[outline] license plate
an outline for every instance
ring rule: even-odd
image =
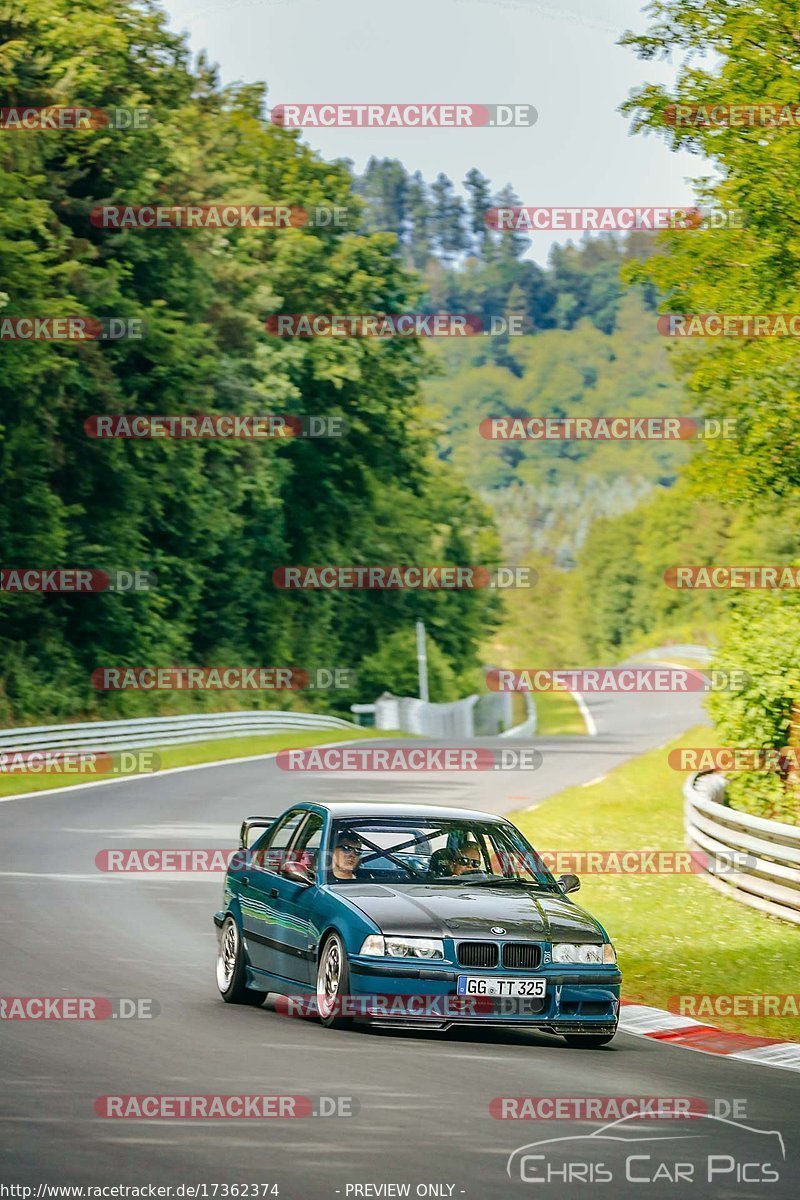
[[[545,978],[528,979],[459,975],[457,981],[457,995],[478,996],[544,998],[546,991],[546,982]]]

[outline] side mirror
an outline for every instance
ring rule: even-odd
[[[293,882],[307,886],[312,886],[315,882],[315,878],[314,874],[301,864],[297,862],[288,862],[283,867],[281,872],[283,876]]]
[[[579,890],[581,886],[580,880],[578,876],[570,873],[560,876],[557,880],[557,885],[561,891],[565,894]]]

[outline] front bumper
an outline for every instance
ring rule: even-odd
[[[614,1034],[618,1021],[621,974],[616,966],[564,968],[560,965],[529,972],[475,971],[450,965],[417,967],[405,963],[394,965],[357,956],[349,958],[350,990],[354,1014],[372,1023],[396,1027],[424,1026],[441,1029],[456,1025],[490,1025],[523,1026],[558,1033]],[[462,996],[457,995],[457,977],[464,974],[479,974],[485,978],[514,976],[542,978],[547,982],[544,999]]]

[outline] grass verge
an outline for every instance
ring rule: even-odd
[[[616,946],[623,975],[623,999],[680,1011],[677,997],[697,994],[732,995],[792,994],[798,991],[798,931],[788,923],[767,916],[722,895],[694,874],[585,874],[577,900],[604,924]],[[672,747],[714,745],[714,731],[701,727],[688,732],[669,745],[650,752],[613,771],[592,786],[567,789],[544,802],[533,811],[517,814],[516,823],[536,847],[545,850],[684,850],[681,787],[685,777],[668,767],[667,756]],[[792,1041],[800,1041],[800,1021],[797,1017],[714,1016],[685,1009],[686,1015],[718,1027]]]
[[[568,692],[554,692],[537,692],[534,697],[538,719],[537,731],[539,736],[587,735],[586,724],[573,695]]]
[[[183,766],[276,752],[283,749],[294,749],[358,738],[387,737],[386,732],[364,729],[331,729],[317,731],[280,733],[262,736],[238,737],[150,748],[158,758],[160,770]],[[130,778],[140,774],[155,774],[159,773],[130,771],[111,774],[84,771],[79,773],[19,773],[15,772],[0,774],[0,797],[43,790],[61,786],[77,785],[113,778]],[[391,737],[403,736],[392,732]]]

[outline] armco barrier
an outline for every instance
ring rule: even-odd
[[[280,711],[259,711],[196,714],[164,717],[31,727],[20,727],[0,731],[0,752],[12,750],[76,748],[103,749],[126,749],[134,747],[166,745],[233,737],[260,735],[299,730],[357,729],[351,722],[332,716]]]
[[[688,845],[707,854],[707,865],[703,873],[707,881],[724,893],[763,912],[800,925],[800,827],[749,815],[718,802],[725,792],[725,778],[719,774],[699,772],[691,777],[684,786],[684,822]],[[746,865],[736,870],[730,869],[733,855],[737,860],[747,855]]]

